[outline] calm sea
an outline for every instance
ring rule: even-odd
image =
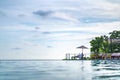
[[[56,61],[48,60],[39,60],[34,61],[30,60],[24,61],[25,60],[19,61],[21,60],[15,61],[16,60],[12,61],[13,60],[9,61],[1,60],[0,63],[0,80],[120,80],[120,61],[118,60],[112,60],[104,61],[106,60],[94,61],[64,61],[60,60]]]

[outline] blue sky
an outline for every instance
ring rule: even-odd
[[[81,45],[84,45],[90,48],[90,46],[89,41],[93,38],[97,36],[104,35],[106,35],[114,30],[120,30],[120,1],[118,0],[83,0],[31,0],[0,0],[0,59],[60,59],[64,58],[66,52],[67,53],[80,53],[81,51],[82,50],[78,49],[75,48]],[[87,55],[89,55],[90,51],[91,50],[88,49],[83,52]]]

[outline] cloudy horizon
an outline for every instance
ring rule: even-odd
[[[0,59],[62,59],[64,58],[66,53],[80,53],[81,51],[80,49],[76,49],[76,47],[83,45],[87,46],[89,49],[83,51],[87,55],[89,55],[90,51],[90,44],[89,45],[90,40],[97,36],[106,35],[114,30],[120,30],[120,1],[118,0],[84,0],[85,1],[77,0],[25,0],[23,1],[19,0],[0,0]]]

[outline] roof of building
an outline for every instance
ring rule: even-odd
[[[120,56],[120,53],[114,53],[112,54],[110,55],[112,56]]]

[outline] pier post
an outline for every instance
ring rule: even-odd
[[[71,58],[70,57],[70,53],[66,53],[66,60],[70,60]]]

